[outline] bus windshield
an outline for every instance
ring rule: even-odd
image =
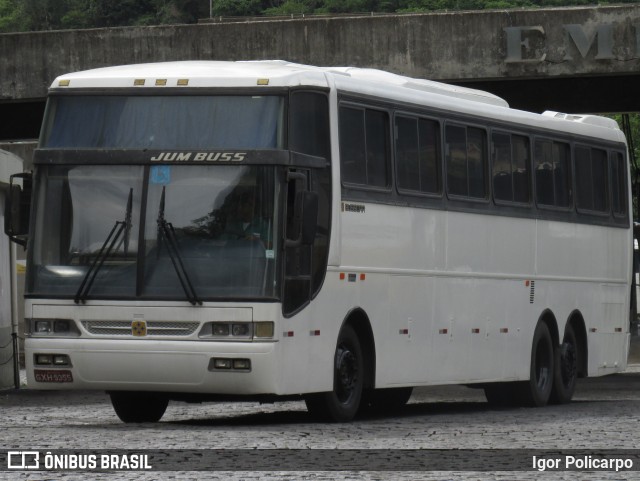
[[[109,149],[174,149],[206,150],[231,148],[242,149],[278,149],[283,147],[284,101],[283,96],[177,95],[135,95],[129,96],[68,95],[64,96],[53,96],[49,99],[40,148]]]
[[[28,294],[35,296],[90,298],[192,299],[276,298],[278,291],[276,268],[278,218],[276,204],[279,193],[274,167],[214,165],[157,165],[145,167],[138,165],[58,165],[41,167],[35,200],[36,229],[33,243]]]

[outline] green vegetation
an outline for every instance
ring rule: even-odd
[[[470,10],[503,8],[531,8],[593,4],[593,0],[0,0],[0,32],[8,32],[87,28],[180,23],[193,23],[210,15],[210,2],[213,16],[242,16],[316,14],[334,14],[362,12],[396,13],[423,12],[441,10]],[[627,3],[634,3],[640,0],[626,0]],[[609,3],[605,0],[599,3]]]

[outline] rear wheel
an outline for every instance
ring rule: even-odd
[[[535,330],[532,344],[532,348],[530,370],[530,379],[519,386],[519,399],[525,405],[536,407],[540,407],[546,405],[549,401],[553,385],[554,375],[554,349],[551,335],[547,326],[544,322],[539,322]]]
[[[578,361],[578,349],[576,337],[573,329],[571,325],[567,325],[563,341],[559,348],[556,350],[553,388],[551,395],[551,402],[558,404],[566,403],[570,402],[574,393],[577,381]]]
[[[358,337],[352,327],[347,325],[342,330],[338,338],[334,359],[334,389],[330,392],[310,395],[305,398],[306,405],[310,413],[321,418],[333,421],[344,422],[352,420],[355,416],[360,406],[362,396],[364,380],[364,372],[362,348]]]
[[[125,423],[134,423],[157,422],[161,419],[165,412],[169,401],[167,397],[157,393],[135,392],[125,392],[115,391],[109,393],[111,398],[112,405],[118,417]]]

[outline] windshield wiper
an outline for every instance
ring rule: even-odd
[[[112,229],[107,237],[89,269],[85,275],[81,284],[75,296],[74,301],[77,304],[81,302],[85,303],[98,272],[102,267],[105,261],[110,255],[119,239],[124,234],[124,252],[125,258],[128,252],[131,224],[132,202],[133,187],[129,191],[124,221],[116,221]]]
[[[164,215],[165,207],[165,187],[163,185],[157,220],[158,228],[158,255],[162,239],[166,239],[167,250],[181,285],[189,302],[193,305],[202,305],[202,301],[198,297],[194,287],[191,282],[181,257],[175,231],[173,225],[165,219]]]

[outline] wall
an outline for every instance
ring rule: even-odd
[[[281,59],[317,65],[349,65],[379,68],[417,77],[458,81],[560,77],[637,75],[640,70],[640,4],[606,7],[515,10],[372,16],[368,17],[327,17],[251,22],[44,32],[0,35],[0,99],[42,99],[53,79],[61,73],[117,64],[192,59],[240,60],[245,59]]]

